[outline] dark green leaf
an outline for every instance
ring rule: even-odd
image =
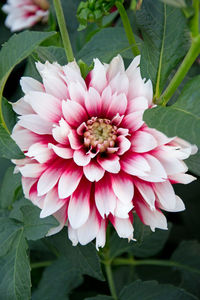
[[[194,296],[179,288],[172,285],[164,284],[159,284],[155,281],[144,281],[144,282],[137,280],[139,281],[134,282],[123,289],[120,295],[119,299],[122,300],[176,300],[196,300],[198,299]]]
[[[137,216],[134,217],[134,232],[135,230],[134,238],[137,240],[128,242],[128,240],[119,238],[115,232],[110,241],[110,256],[113,258],[125,252],[131,253],[138,257],[147,257],[152,256],[156,254],[161,251],[165,244],[168,238],[171,227],[171,223],[168,230],[163,230],[157,229],[153,233],[148,226],[144,226]]]
[[[16,123],[16,115],[12,108],[12,106],[3,96],[2,101],[2,110],[5,122],[9,131],[11,132],[13,128]]]
[[[125,58],[133,58],[133,55],[130,49],[130,47],[126,37],[124,33],[124,29],[120,27],[115,27],[117,28],[107,28],[103,29],[93,36],[89,42],[81,49],[77,56],[78,59],[81,59],[88,64],[88,65],[92,63],[94,58],[98,58],[103,62],[109,62],[112,58],[118,54],[120,54]],[[142,43],[141,42],[138,37],[136,40],[138,43]]]
[[[65,51],[63,48],[59,47],[49,46],[51,47],[38,47],[35,52],[36,52],[40,61],[45,62],[47,59],[50,63],[57,62],[62,65],[63,65],[67,64],[67,60],[66,56]]]
[[[103,295],[99,295],[94,297],[88,298],[83,299],[85,300],[112,300],[114,299],[110,296]]]
[[[25,31],[23,32],[18,34],[14,34],[3,46],[0,52],[0,66],[1,64],[0,73],[0,98],[5,84],[5,83],[9,75],[15,66],[33,52],[34,49],[42,42],[46,39],[54,35],[56,33],[54,32],[37,32]]]
[[[98,254],[96,249],[93,243],[91,243],[85,246],[77,245],[76,247],[72,246],[71,241],[69,241],[68,235],[65,229],[63,231],[58,234],[47,239],[45,240],[54,246],[60,254],[64,256],[65,258],[69,260],[72,266],[75,266],[80,270],[81,274],[86,274],[100,280],[104,280],[104,277],[101,270],[101,267]]]
[[[198,153],[189,157],[185,162],[186,162],[187,166],[188,166],[190,171],[195,174],[199,176],[200,176],[200,153],[198,150]]]
[[[137,12],[137,20],[138,26],[141,31],[144,41],[141,53],[141,62],[140,64],[142,76],[148,79],[150,78],[153,84],[156,97],[160,97],[159,96],[169,75],[172,70],[184,56],[187,49],[188,39],[186,35],[187,31],[186,20],[180,10],[162,3],[157,0],[144,0],[143,2],[142,9]]]
[[[13,174],[14,168],[15,167],[9,167],[7,170],[2,183],[0,191],[0,205],[2,208],[6,208],[10,206],[13,203],[16,190],[20,187],[21,183],[21,175],[19,174]]]
[[[178,99],[176,103],[168,107],[162,107],[158,106],[152,109],[146,110],[144,114],[144,119],[148,126],[164,132],[168,137],[177,136],[197,145],[200,148],[200,107],[199,103],[200,95],[200,76],[196,76],[190,81],[186,85]]]
[[[162,1],[164,3],[169,4],[167,5],[171,5],[175,7],[181,7],[179,8],[187,7],[187,5],[185,1],[186,0],[159,0]]]
[[[24,157],[23,154],[13,139],[12,139],[8,133],[0,123],[0,157],[7,158],[7,159],[22,158]]]
[[[200,297],[200,244],[196,241],[183,241],[175,251],[173,254],[171,259],[181,264],[188,266],[188,271],[183,269],[180,269],[182,274],[182,278],[181,285],[183,287],[192,293]],[[191,267],[191,273],[189,270]]]
[[[75,288],[83,282],[82,277],[79,272],[79,270],[70,264],[70,261],[62,257],[57,260],[50,266],[45,269],[43,276],[36,291],[33,295],[32,300],[68,300],[68,296],[70,291]]]
[[[27,244],[24,238],[22,225],[14,221],[7,218],[0,218],[0,256],[0,270],[1,268],[0,277],[0,294],[2,299],[11,300],[30,300],[30,289],[31,285],[30,278],[30,269],[28,257],[26,252],[27,250]]]

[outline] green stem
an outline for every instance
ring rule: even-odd
[[[193,38],[194,37],[198,36],[199,30],[199,0],[193,0],[193,6],[195,13],[190,23],[190,27]]]
[[[53,0],[55,10],[58,23],[62,39],[68,62],[72,62],[74,59],[73,51],[72,48],[68,33],[66,24],[62,8],[60,0]]]
[[[43,261],[41,262],[31,263],[31,269],[40,268],[49,266],[54,262],[52,261]]]
[[[174,76],[166,89],[159,99],[155,102],[158,104],[165,106],[168,102],[182,81],[192,65],[200,53],[200,33],[199,35],[194,38],[193,38],[191,46],[188,52],[179,68]]]
[[[105,261],[105,269],[108,281],[110,291],[112,296],[114,300],[117,300],[118,299],[117,296],[116,292],[113,278],[112,274],[111,263],[110,261]]]
[[[133,53],[135,57],[136,56],[140,54],[140,52],[137,46],[133,32],[125,9],[122,3],[118,1],[116,1],[115,4],[118,10],[121,17],[125,32],[130,45]]]
[[[200,274],[200,271],[192,267],[185,265],[179,263],[174,261],[150,259],[144,260],[136,260],[128,258],[129,259],[123,258],[117,258],[112,261],[113,265],[135,265],[133,266],[146,265],[162,266],[169,267],[174,267],[187,270],[188,271]]]

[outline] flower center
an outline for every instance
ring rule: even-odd
[[[107,119],[95,118],[91,118],[91,119],[87,121],[87,128],[85,132],[84,133],[84,145],[87,147],[97,148],[100,152],[104,152],[108,147],[112,148],[115,146],[115,142],[117,138],[117,126],[111,124],[111,121]]]

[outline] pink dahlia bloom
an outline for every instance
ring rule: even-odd
[[[157,228],[167,229],[167,222],[162,210],[174,212],[184,210],[184,205],[181,199],[175,195],[172,184],[177,183],[189,183],[195,179],[192,175],[185,174],[187,167],[183,161],[195,152],[195,147],[177,137],[169,138],[162,133],[154,129],[148,128],[143,119],[144,110],[152,106],[152,100],[153,94],[151,81],[142,79],[139,66],[140,60],[139,56],[134,59],[126,71],[122,58],[118,55],[109,64],[102,64],[98,59],[94,59],[94,67],[85,80],[81,77],[80,69],[75,61],[62,67],[56,63],[35,64],[42,78],[42,83],[27,77],[21,78],[21,85],[25,96],[13,105],[15,112],[20,115],[19,120],[13,130],[12,137],[25,154],[25,159],[13,160],[16,165],[16,170],[22,174],[22,183],[25,196],[41,209],[41,219],[53,214],[61,224],[57,227],[50,230],[49,234],[57,233],[66,223],[69,236],[74,246],[79,242],[84,245],[96,238],[96,247],[104,247],[106,227],[109,221],[113,224],[120,238],[133,239],[133,212],[137,213],[143,223],[151,227],[153,231]]]
[[[49,12],[48,11],[49,5],[47,0],[8,0],[6,4],[2,7],[2,10],[8,15],[5,21],[5,25],[13,32],[28,28],[34,25],[38,22],[41,21],[45,22],[47,21]]]

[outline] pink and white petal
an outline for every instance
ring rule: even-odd
[[[84,106],[85,101],[85,97],[86,91],[84,87],[79,83],[81,82],[69,82],[68,87],[69,93],[69,97],[71,100],[76,102],[83,106]]]
[[[59,126],[55,125],[53,125],[54,127],[52,130],[52,134],[54,139],[59,143],[64,144],[64,145],[69,143],[68,140],[68,136],[70,132],[70,128],[69,126],[63,118],[61,118],[61,120],[59,122]]]
[[[157,142],[155,138],[150,134],[143,131],[138,131],[132,136],[131,141],[132,147],[131,145],[131,150],[138,153],[142,153],[150,151],[157,147]]]
[[[67,86],[63,79],[56,74],[53,73],[48,70],[44,71],[42,72],[43,82],[46,93],[51,95],[61,100],[67,100],[67,99],[69,96],[69,94]]]
[[[50,142],[48,145],[48,148],[53,150],[55,153],[57,155],[62,158],[67,159],[69,159],[73,157],[74,150],[70,148],[65,147],[61,147],[59,144],[59,146],[51,144]]]
[[[115,216],[109,216],[109,218],[116,230],[120,238],[128,238],[129,240],[133,239],[133,230],[134,232],[133,226],[129,218],[125,219],[123,218],[119,218]]]
[[[35,143],[30,146],[27,153],[26,152],[26,156],[33,158],[36,160],[40,163],[44,163],[53,158],[53,154],[52,150],[49,149],[46,143],[38,142],[39,143]]]
[[[49,122],[58,122],[60,119],[62,114],[61,107],[61,102],[55,97],[49,94],[44,93],[40,92],[30,92],[24,96],[24,100],[31,105],[35,112],[43,119]]]
[[[95,161],[93,160],[92,159],[88,165],[83,167],[83,171],[85,176],[88,180],[92,182],[96,181],[96,182],[100,180],[104,176],[105,170]]]
[[[150,106],[152,105],[153,93],[153,89],[151,81],[149,80],[146,82],[145,83],[146,78],[142,79],[141,76],[139,68],[138,71],[136,68],[136,72],[134,78],[130,82],[129,87],[129,91],[128,93],[129,99],[133,99],[134,98],[143,96],[143,97],[147,98],[148,102],[149,107]]]
[[[129,66],[126,71],[127,77],[128,75],[129,80],[132,80],[132,76],[134,76],[135,70],[139,68],[136,68],[139,66],[140,62],[140,60],[141,56],[139,55],[135,57]]]
[[[98,211],[102,217],[103,218],[111,213],[114,214],[114,211],[116,207],[116,201],[117,199],[112,189],[110,178],[107,174],[107,176],[105,175],[102,179],[95,184],[95,201]]]
[[[82,226],[87,221],[90,214],[90,199],[91,187],[91,183],[82,177],[82,179],[79,184],[79,185],[75,191],[72,195],[70,199],[68,211],[68,216],[70,224],[74,229],[76,229]]]
[[[22,176],[27,177],[34,178],[38,178],[46,168],[47,167],[43,164],[35,163],[32,163],[28,164],[24,165],[26,166],[19,167],[19,171],[21,172]]]
[[[172,209],[166,208],[160,204],[159,205],[160,208],[166,211],[173,212],[178,212],[183,211],[185,210],[185,206],[182,200],[179,196],[176,195],[175,197],[176,199],[176,203],[174,208]]]
[[[99,219],[95,208],[93,208],[89,215],[88,219],[85,224],[84,224],[79,228],[77,230],[77,236],[79,241],[81,245],[85,245],[92,241],[97,235],[98,231],[99,231],[100,225]]]
[[[120,161],[122,170],[127,173],[131,175],[138,176],[145,176],[149,173],[151,169],[150,166],[144,156],[142,155],[137,154],[129,152],[129,153],[124,155],[121,159]]]
[[[166,136],[166,135],[161,132],[156,130],[157,129],[146,127],[148,126],[144,126],[143,131],[148,133],[152,135],[156,139],[158,146],[166,144],[171,142],[174,138],[175,137],[170,138]]]
[[[68,137],[71,148],[75,150],[78,150],[83,147],[81,140],[79,135],[78,135],[76,130],[72,129],[69,134]]]
[[[57,189],[57,187],[56,187],[52,189],[46,194],[44,201],[44,204],[42,210],[40,214],[40,218],[44,218],[51,215],[55,213],[64,206],[64,205],[67,200],[65,199],[59,199]]]
[[[29,193],[32,186],[36,183],[37,179],[33,178],[23,177],[22,175],[22,184],[23,192],[25,196],[26,199],[29,199],[30,198]]]
[[[82,85],[84,89],[86,89],[86,85],[84,80],[81,75],[80,69],[76,61],[74,61],[69,63],[63,67],[64,74],[65,74],[63,78],[66,82],[68,84],[70,84],[72,82],[78,82]]]
[[[90,163],[91,159],[90,155],[85,152],[85,148],[84,150],[83,148],[79,150],[75,150],[73,155],[73,159],[75,163],[79,166],[86,166]]]
[[[119,149],[117,153],[118,155],[122,155],[130,149],[131,145],[131,143],[125,136],[122,135],[118,136],[118,137],[116,141],[119,146]]]
[[[118,126],[119,126],[122,121],[124,117],[123,114],[121,117],[118,112],[112,119],[111,122],[111,124]]]
[[[183,173],[187,172],[188,169],[186,165],[183,161],[181,161],[174,157],[171,153],[164,151],[161,149],[157,150],[159,151],[155,151],[154,155],[160,162],[163,166],[165,170],[168,175],[171,175],[179,173]]]
[[[65,101],[63,100],[62,104],[62,108],[63,114],[67,123],[71,126],[73,127],[77,127],[83,122],[87,120],[87,114],[84,108],[78,103],[74,101],[69,100]]]
[[[122,122],[121,126],[125,128],[127,128],[132,132],[133,132],[139,129],[144,124],[143,117],[143,111],[136,111],[138,112],[134,112],[125,116]]]
[[[59,198],[63,199],[68,197],[71,196],[74,191],[75,191],[79,184],[83,174],[82,168],[77,167],[72,161],[68,166],[66,166],[64,171],[61,176],[58,183],[58,192]]]
[[[116,207],[114,213],[115,217],[116,217],[120,218],[125,219],[129,218],[129,212],[132,210],[133,206],[132,202],[126,203],[126,204],[121,202],[118,198],[116,202]]]
[[[30,104],[25,101],[24,102],[24,98],[19,99],[17,102],[11,103],[10,101],[10,105],[11,104],[13,109],[16,113],[20,115],[33,114],[35,113],[33,109]]]
[[[89,115],[92,117],[99,116],[101,113],[101,104],[102,106],[101,98],[99,93],[95,88],[91,87],[90,87],[87,94],[86,93],[85,100],[85,106]]]
[[[197,179],[197,178],[191,175],[182,173],[176,173],[178,174],[169,175],[168,177],[170,181],[174,184],[175,183],[188,184],[192,182]]]
[[[105,246],[106,238],[106,221],[102,219],[101,222],[100,228],[97,234],[96,239],[96,248],[98,251],[100,246],[101,247],[103,248]]]
[[[64,205],[57,211],[53,215],[59,222],[60,224],[57,226],[50,229],[46,235],[46,236],[50,236],[55,234],[62,230],[62,229],[64,226],[67,220],[67,216],[68,216],[67,212],[68,208],[68,201],[66,201]]]
[[[128,136],[129,135],[130,137],[129,130],[128,129],[122,128],[118,128],[117,131],[118,136],[119,135]]]
[[[134,183],[141,195],[146,202],[149,206],[151,210],[155,210],[155,196],[153,188],[151,184],[152,183],[147,183],[142,181],[136,180],[134,180]]]
[[[128,100],[127,112],[125,113],[129,114],[133,112],[139,111],[143,111],[147,109],[148,107],[148,100],[144,97],[137,97],[133,99],[132,98],[129,102]]]
[[[62,164],[61,161],[55,161],[54,163],[47,167],[47,168],[39,178],[37,186],[38,196],[42,196],[44,195],[52,189],[57,183],[60,177],[64,170],[63,162]]]
[[[131,176],[128,175],[122,172],[118,173],[120,174],[113,175],[111,176],[112,188],[116,196],[122,203],[126,204],[132,201],[134,194],[134,187]]]
[[[121,116],[122,115],[125,113],[127,106],[127,99],[125,94],[123,93],[117,95],[116,92],[111,98],[111,102],[108,110],[106,115],[108,116],[106,117],[113,118],[118,112]]]
[[[141,220],[144,224],[150,226],[151,230],[155,232],[155,228],[159,228],[165,230],[167,230],[167,222],[166,217],[162,214],[160,210],[157,209],[152,211],[147,204],[140,200],[136,200],[135,203],[135,209],[137,214]]]
[[[41,82],[38,81],[33,78],[29,77],[22,77],[20,81],[20,84],[22,88],[22,90],[25,94],[31,92],[31,91],[35,91],[44,92],[44,88]]]
[[[39,197],[37,193],[37,181],[31,188],[29,194],[29,198],[33,204],[40,208],[41,209],[43,208],[44,204],[44,202],[45,196],[43,196]]]
[[[68,226],[68,237],[71,241],[73,246],[76,246],[77,245],[79,241],[78,242],[77,230],[72,228],[72,225],[71,227],[69,223]]]
[[[19,125],[35,133],[42,135],[47,134],[51,134],[52,128],[52,122],[49,122],[43,119],[38,115],[34,114],[30,115],[26,115],[22,116],[19,117],[18,125]]]
[[[102,104],[101,111],[102,115],[106,115],[108,110],[110,106],[111,101],[112,93],[111,87],[109,85],[103,90],[101,98],[102,100]]]
[[[118,155],[112,154],[107,154],[106,157],[102,157],[99,155],[98,154],[97,161],[99,164],[105,171],[116,174],[117,173],[119,172],[121,167],[120,166],[119,159]]]
[[[125,69],[123,60],[121,56],[121,55],[118,54],[117,56],[113,58],[108,67],[107,72],[107,77],[110,82],[117,74],[118,73],[124,73]]]
[[[129,81],[127,76],[126,73],[117,73],[116,75],[109,83],[111,87],[113,93],[115,93],[119,94],[124,93],[127,97],[127,95],[129,88]]]
[[[96,89],[100,94],[106,86],[107,84],[106,72],[106,68],[97,58],[95,59],[94,60],[94,67],[92,71],[90,73],[91,78],[90,85],[91,86]]]
[[[148,163],[148,166],[149,164],[151,170],[150,170],[149,174],[144,175],[146,176],[141,176],[142,179],[146,181],[153,182],[162,182],[166,180],[167,179],[167,175],[163,166],[158,159],[157,159],[153,156],[149,154],[144,154],[144,157]]]
[[[18,122],[13,129],[11,136],[12,138],[16,143],[22,151],[27,151],[31,145],[39,141],[41,137],[32,132],[18,125]]]
[[[164,208],[169,209],[174,209],[176,204],[176,200],[174,191],[172,186],[170,182],[168,180],[164,182],[154,183],[152,184],[155,192],[157,196],[159,201]]]

